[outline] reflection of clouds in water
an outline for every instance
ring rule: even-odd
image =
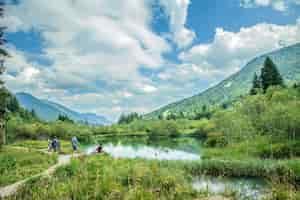
[[[213,178],[209,177],[211,178],[200,178],[193,183],[193,188],[199,191],[205,191],[207,190],[212,193],[217,194],[221,194],[227,191],[234,191],[238,192],[239,198],[242,199],[248,199],[250,198],[254,200],[259,200],[264,199],[266,186],[265,184],[245,179],[236,180]]]
[[[199,160],[200,156],[199,155],[186,152],[182,151],[169,149],[165,148],[157,148],[146,146],[135,147],[129,146],[124,146],[120,144],[116,145],[114,145],[110,143],[103,146],[103,148],[104,152],[108,153],[114,157],[119,158],[143,158],[147,159],[168,160]],[[87,148],[86,153],[89,154],[94,152],[95,151],[95,147],[89,147],[91,148]]]
[[[85,148],[85,154],[89,155],[96,152],[96,147],[98,146],[94,145],[92,146],[88,146],[90,147]]]

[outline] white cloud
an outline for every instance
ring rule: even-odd
[[[142,86],[141,87],[141,88],[144,92],[149,93],[155,92],[157,89],[157,88],[151,85],[144,85]]]
[[[54,0],[49,4],[35,0],[22,1],[20,5],[11,7],[8,12],[10,14],[9,18],[13,18],[21,21],[18,28],[13,28],[16,30],[27,30],[31,28],[41,31],[48,47],[44,50],[47,56],[55,61],[54,66],[58,72],[68,72],[74,74],[82,74],[90,76],[96,76],[105,73],[110,78],[115,78],[122,79],[126,78],[128,72],[132,76],[136,76],[136,69],[141,65],[148,67],[157,67],[164,63],[162,53],[168,51],[169,47],[165,40],[154,33],[149,26],[151,15],[148,6],[144,1],[135,0],[128,2],[121,2],[116,0],[110,1],[77,1],[65,0],[67,1]]]
[[[166,62],[162,55],[171,50],[167,41],[153,31],[151,26],[152,16],[152,9],[149,0],[133,0],[129,1],[109,0],[91,0],[87,1],[71,0],[52,0],[49,4],[39,0],[26,0],[7,8],[7,17],[4,22],[8,25],[10,32],[22,31],[27,32],[32,30],[40,32],[44,43],[43,56],[54,62],[50,67],[28,61],[27,55],[13,48],[9,48],[14,57],[7,63],[9,69],[5,78],[10,89],[14,91],[26,91],[42,97],[56,96],[54,99],[77,108],[80,102],[79,98],[87,104],[80,104],[82,109],[88,108],[88,99],[81,94],[78,98],[76,93],[89,92],[102,93],[109,97],[102,99],[108,102],[110,97],[116,102],[123,98],[128,99],[137,93],[141,96],[145,93],[152,93],[157,90],[150,79],[140,75],[139,70],[141,66],[148,68],[159,68]],[[75,101],[70,103],[65,96],[69,97]],[[94,102],[93,107],[100,103]]]
[[[170,18],[169,23],[173,40],[178,46],[180,48],[186,47],[192,43],[196,36],[195,32],[187,28],[186,25],[188,13],[188,8],[190,4],[190,0],[160,0],[160,2],[164,9],[166,14]]]
[[[270,7],[274,9],[275,10],[282,12],[287,11],[290,6],[294,4],[299,5],[300,3],[300,1],[298,0],[241,0],[241,6],[245,8],[262,7]]]
[[[274,5],[272,5],[275,10],[282,11],[282,12],[287,10],[287,6],[284,1],[277,1],[272,4]]]
[[[181,53],[179,57],[183,62],[192,64],[204,70],[215,72],[223,73],[225,77],[232,73],[233,73],[240,69],[246,62],[255,57],[264,53],[266,53],[279,48],[283,45],[289,45],[300,42],[300,23],[298,22],[294,25],[287,25],[283,26],[263,23],[251,27],[241,28],[239,32],[232,32],[226,31],[221,28],[217,28],[214,38],[213,43],[195,45],[189,50]]]

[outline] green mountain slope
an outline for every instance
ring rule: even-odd
[[[73,120],[79,122],[87,122],[94,125],[110,124],[110,123],[105,117],[90,113],[80,113],[72,110],[61,105],[60,104],[45,100],[39,99],[29,94],[25,93],[17,93],[16,96],[21,106],[30,111],[34,109],[38,117],[46,121],[53,121],[57,120],[58,116],[61,115],[66,115]]]
[[[199,94],[189,98],[170,104],[155,111],[146,115],[145,118],[157,118],[161,115],[166,115],[167,113],[171,113],[178,114],[182,112],[187,116],[192,116],[196,113],[201,111],[203,105],[219,105],[225,102],[234,100],[236,98],[249,92],[250,88],[251,88],[253,76],[255,72],[260,73],[260,70],[267,56],[269,56],[274,62],[277,65],[280,72],[284,78],[286,84],[290,84],[294,82],[300,82],[300,43],[298,43],[258,57],[252,60],[237,73],[229,77],[215,86]]]

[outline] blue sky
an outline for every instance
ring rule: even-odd
[[[9,42],[8,48],[13,56],[7,61],[8,68],[5,78],[8,88],[15,92],[29,92],[36,96],[55,101],[82,112],[92,112],[104,115],[111,119],[116,119],[121,113],[134,112],[146,113],[166,104],[195,94],[204,90],[237,71],[248,61],[256,56],[300,41],[300,0],[202,0],[131,0],[127,2],[119,0],[91,0],[87,1],[71,0],[54,0],[46,3],[41,0],[19,0],[18,4],[7,6],[7,16],[4,20],[8,27],[7,38]]]

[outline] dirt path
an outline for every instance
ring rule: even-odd
[[[6,186],[0,188],[0,199],[10,196],[16,193],[19,188],[31,179],[37,177],[43,177],[52,175],[58,167],[69,164],[71,160],[72,157],[78,157],[82,154],[75,154],[71,155],[59,155],[58,160],[58,162],[54,165],[50,167],[46,170],[38,174],[27,178],[23,180],[17,182],[13,184]]]

